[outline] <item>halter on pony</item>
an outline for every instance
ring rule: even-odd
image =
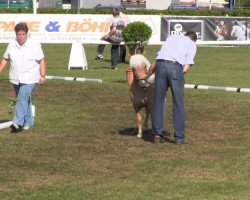
[[[153,84],[148,82],[148,78],[145,78],[147,73],[146,65],[145,67],[144,65],[145,69],[145,73],[144,75],[142,74],[138,75],[138,73],[137,75],[138,69],[134,68],[133,71],[135,79],[134,81],[135,81],[141,86],[139,87],[146,88],[152,85]]]

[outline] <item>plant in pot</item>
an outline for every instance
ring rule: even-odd
[[[138,21],[130,23],[124,28],[124,29],[122,33],[122,37],[125,44],[126,45],[128,46],[130,54],[130,56],[136,54],[137,52],[137,50],[140,46],[140,50],[141,48],[147,45],[148,41],[152,35],[152,31],[151,27],[146,24],[146,23]],[[133,76],[134,76],[132,71],[129,66],[126,72],[127,76],[127,81],[130,86],[133,80]]]

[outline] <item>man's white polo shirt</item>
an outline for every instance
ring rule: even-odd
[[[16,40],[11,42],[8,46],[4,54],[4,58],[9,60],[10,62],[10,67],[9,74],[10,82],[14,84],[24,83],[25,84],[29,84],[38,83],[40,78],[40,66],[38,62],[42,59],[44,58],[44,56],[40,43],[39,43],[28,38],[26,42],[21,47],[19,44]]]

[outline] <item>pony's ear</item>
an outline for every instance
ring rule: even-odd
[[[130,58],[132,56],[130,52],[129,51],[128,56]]]
[[[130,48],[129,46],[129,52],[130,56],[137,54],[136,53],[136,47],[135,46],[131,46]]]

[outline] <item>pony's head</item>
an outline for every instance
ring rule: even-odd
[[[148,70],[146,64],[143,63],[139,65],[133,67],[134,79],[134,83],[137,84],[143,88],[147,88],[146,87],[154,85],[154,82],[155,76],[153,73],[150,77],[146,78],[147,76],[147,72]]]
[[[152,77],[152,76],[147,79],[146,79],[148,68],[149,70],[150,65],[149,61],[145,58],[143,54],[145,53],[144,50],[144,45],[139,45],[139,44],[135,46],[131,46],[129,49],[130,63],[132,69],[133,69],[134,76],[135,80],[134,78],[135,83],[140,85],[141,87],[145,88],[153,84],[154,82],[154,77]]]
[[[133,68],[134,75],[135,77],[135,81],[139,83],[138,84],[142,87],[145,88],[149,85],[146,78],[147,73],[147,69],[145,64],[140,64],[142,65],[138,65]]]

